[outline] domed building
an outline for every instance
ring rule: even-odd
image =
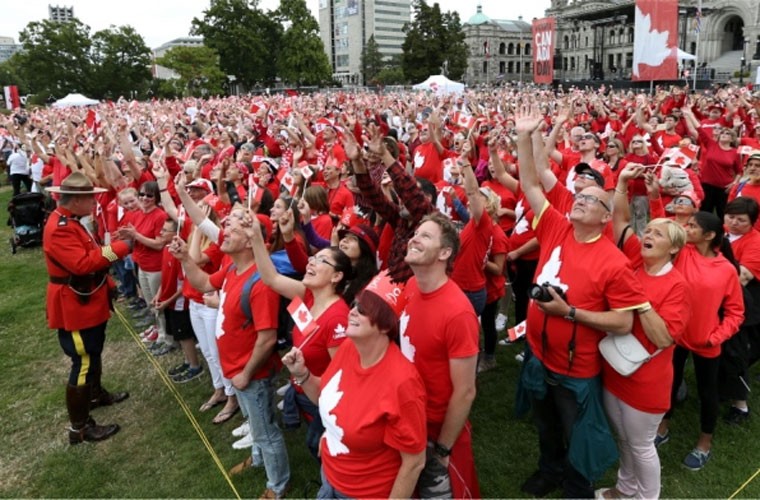
[[[493,20],[483,13],[482,6],[478,5],[475,13],[463,26],[465,41],[469,48],[468,66],[464,76],[464,82],[470,86],[482,84],[498,84],[505,81],[532,81],[531,24],[522,20]]]

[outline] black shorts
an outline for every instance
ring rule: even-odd
[[[164,309],[164,314],[166,321],[166,326],[167,334],[171,335],[176,341],[195,339],[195,335],[191,324],[189,312],[188,310],[176,311],[177,310]]]

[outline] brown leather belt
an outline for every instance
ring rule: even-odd
[[[68,277],[49,276],[49,282],[53,284],[68,285],[69,283],[69,277]]]

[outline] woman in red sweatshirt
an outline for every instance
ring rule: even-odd
[[[680,253],[675,264],[686,280],[691,294],[692,312],[683,335],[678,340],[673,359],[674,376],[671,394],[671,409],[665,416],[659,427],[655,442],[658,446],[669,439],[669,421],[672,414],[678,388],[682,382],[685,363],[689,354],[693,355],[694,364],[700,402],[700,433],[696,447],[684,458],[683,465],[692,470],[700,470],[710,458],[712,438],[718,415],[718,373],[721,344],[737,332],[744,318],[744,305],[738,270],[728,240],[724,239],[722,221],[711,213],[697,211],[686,226],[688,244]]]

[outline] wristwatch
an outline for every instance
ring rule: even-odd
[[[563,318],[572,322],[576,321],[575,315],[576,317],[576,309],[574,306],[570,306],[570,308],[568,312]]]
[[[451,449],[445,446],[438,442],[434,442],[433,445],[433,450],[435,454],[439,457],[443,458],[448,457],[451,453]]]

